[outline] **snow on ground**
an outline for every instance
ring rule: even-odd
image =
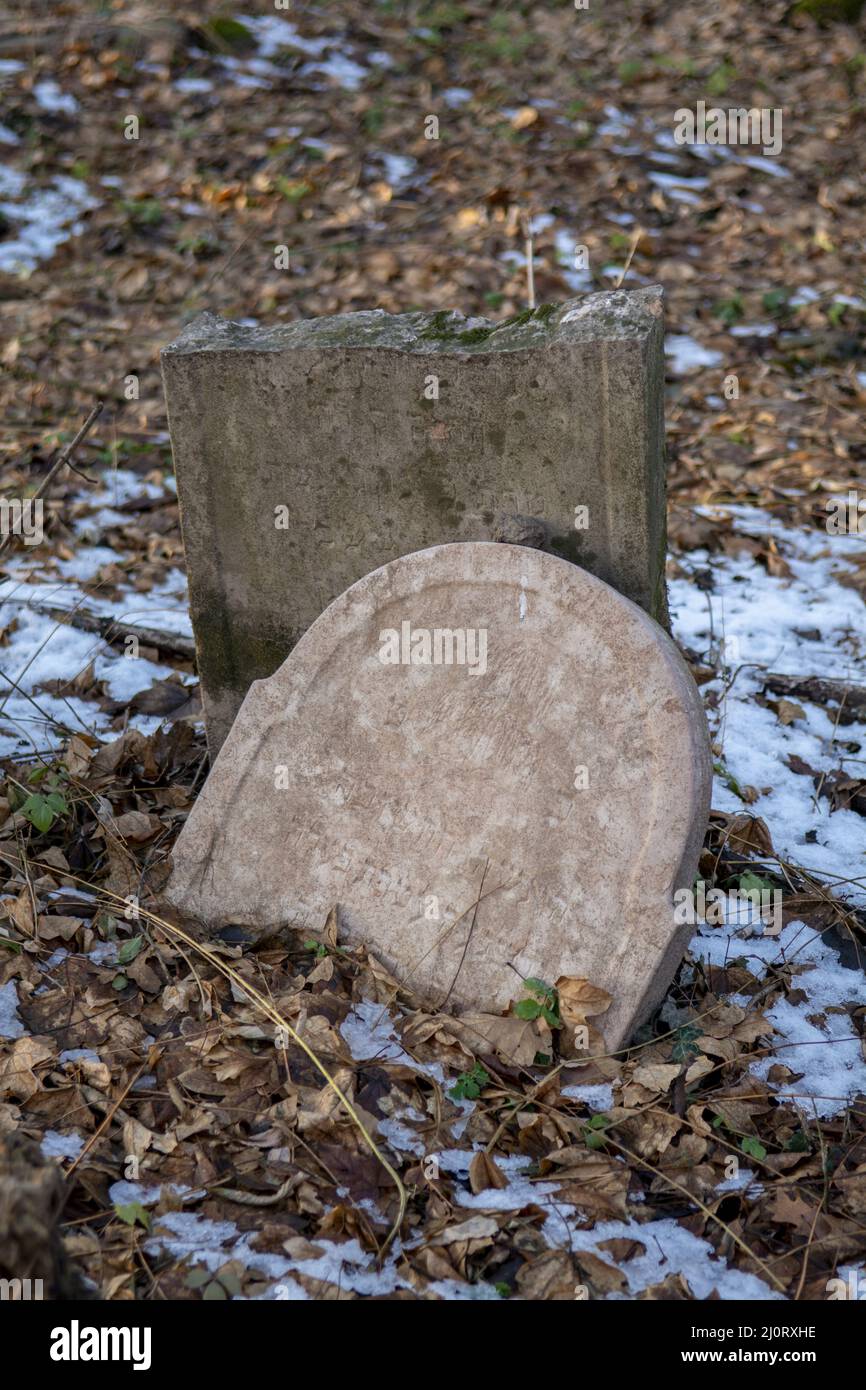
[[[460,1206],[469,1213],[516,1212],[531,1204],[549,1210],[541,1231],[551,1248],[588,1251],[611,1263],[600,1243],[621,1237],[635,1243],[635,1256],[618,1264],[629,1285],[626,1291],[608,1296],[615,1301],[629,1299],[671,1275],[681,1273],[698,1299],[706,1299],[716,1291],[721,1298],[748,1301],[780,1299],[781,1295],[757,1276],[728,1267],[708,1242],[688,1232],[674,1220],[666,1217],[641,1224],[633,1220],[605,1220],[586,1230],[582,1212],[557,1197],[558,1183],[537,1181],[525,1175],[527,1160],[524,1156],[497,1157],[497,1165],[508,1180],[507,1187],[472,1194],[468,1180],[472,1151],[450,1150],[437,1155],[441,1168],[456,1176],[463,1185],[454,1188]],[[396,1240],[381,1268],[376,1268],[375,1255],[362,1249],[356,1239],[337,1243],[319,1237],[297,1258],[253,1250],[255,1232],[241,1233],[233,1221],[213,1221],[193,1211],[170,1212],[155,1218],[153,1235],[144,1248],[153,1253],[165,1252],[195,1268],[203,1267],[214,1273],[230,1261],[275,1282],[259,1295],[265,1299],[306,1300],[312,1296],[291,1276],[297,1272],[363,1295],[387,1295],[413,1286],[397,1269],[401,1253],[412,1249],[415,1242]],[[430,1290],[446,1299],[460,1301],[493,1300],[500,1297],[495,1287],[485,1281],[472,1285],[448,1280],[430,1284]],[[156,1204],[157,1190],[123,1182],[111,1188],[112,1201],[139,1201],[145,1206]],[[455,1212],[454,1227],[464,1224]]]
[[[371,71],[338,50],[343,40],[340,35],[317,38],[304,37],[290,20],[275,15],[257,16],[239,15],[239,21],[255,36],[259,57],[221,57],[219,61],[236,85],[266,88],[272,86],[272,80],[284,78],[289,70],[270,60],[281,55],[303,55],[311,60],[301,66],[298,76],[302,79],[325,78],[347,91],[358,90]],[[387,56],[379,54],[375,65],[381,67],[390,61]]]
[[[95,680],[105,681],[108,694],[117,701],[126,700],[172,674],[172,666],[125,654],[98,637],[36,610],[36,605],[73,610],[80,606],[91,613],[139,626],[191,637],[185,574],[175,568],[147,593],[140,593],[131,583],[121,587],[121,599],[85,594],[80,585],[92,579],[103,565],[116,565],[119,552],[99,542],[107,525],[131,520],[115,509],[135,495],[158,496],[161,488],[144,482],[128,469],[106,474],[100,486],[84,495],[92,510],[76,520],[73,528],[79,543],[72,558],[53,563],[35,561],[23,548],[4,563],[10,577],[0,582],[0,630],[7,629],[7,641],[0,651],[0,757],[58,748],[68,736],[62,729],[111,737],[110,715],[102,713],[94,701],[81,699],[71,693],[49,694],[37,689],[42,683],[57,680],[69,682],[93,660]],[[129,725],[151,734],[160,724],[159,718],[132,714]]]
[[[7,166],[0,166],[0,211],[10,222],[13,232],[0,243],[0,271],[15,274],[26,273],[34,268],[39,261],[50,258],[58,246],[83,230],[79,215],[99,205],[82,180],[66,175],[56,175],[46,187],[35,187],[22,173]]]
[[[58,1131],[50,1130],[44,1134],[41,1144],[42,1156],[61,1160],[74,1159],[78,1157],[85,1144],[85,1139],[81,1136],[74,1133],[62,1133]]]
[[[725,926],[702,925],[689,947],[692,958],[708,965],[725,966],[739,959],[759,978],[768,966],[792,963],[807,970],[796,978],[806,997],[799,1005],[782,998],[764,1013],[776,1031],[772,1040],[773,1054],[751,1063],[751,1074],[764,1081],[774,1063],[781,1062],[799,1077],[795,1082],[774,1087],[779,1096],[790,1096],[804,1115],[804,1123],[836,1114],[859,1094],[866,1093],[866,1060],[847,1013],[833,1013],[834,1009],[849,1003],[866,1004],[866,978],[861,970],[843,966],[836,951],[816,931],[799,921],[788,922],[776,939],[761,936],[761,921],[743,923],[743,912],[726,913]],[[747,1008],[753,1001],[731,995],[731,1002]]]
[[[715,780],[713,806],[727,812],[743,811],[743,802],[730,786],[728,774],[740,787],[753,786],[759,795],[747,809],[766,820],[778,855],[811,870],[857,904],[866,904],[866,829],[863,817],[848,809],[830,811],[827,799],[814,799],[811,778],[791,771],[787,761],[794,754],[821,772],[839,766],[854,776],[862,776],[866,725],[854,723],[834,728],[834,717],[823,708],[798,699],[805,716],[783,727],[772,710],[757,703],[763,672],[842,679],[866,686],[866,608],[855,589],[840,583],[840,575],[854,572],[852,561],[865,552],[862,537],[788,528],[766,512],[744,507],[729,507],[740,534],[773,543],[792,572],[792,577],[772,576],[746,551],[734,557],[693,550],[682,561],[688,575],[671,581],[669,592],[674,634],[681,643],[707,658],[720,651],[728,677],[736,673],[712,732],[722,748],[723,773]],[[691,580],[712,571],[713,588],[707,591]],[[724,690],[722,680],[705,685],[704,692]]]
[[[25,1032],[24,1024],[18,1013],[19,1001],[15,981],[11,979],[0,988],[0,1039],[12,1040],[24,1036]]]
[[[740,534],[775,544],[792,577],[770,575],[748,552],[732,556],[693,551],[681,559],[685,575],[670,582],[669,595],[675,636],[710,664],[721,658],[724,677],[702,688],[720,693],[736,674],[711,722],[714,739],[722,749],[713,792],[713,807],[728,812],[748,811],[764,819],[779,857],[809,870],[844,902],[866,905],[866,829],[862,815],[815,796],[811,777],[793,772],[787,761],[794,754],[821,773],[838,768],[862,777],[866,724],[835,725],[835,714],[802,699],[803,717],[784,727],[773,710],[758,703],[764,672],[843,679],[866,686],[866,609],[856,590],[839,582],[864,550],[862,538],[787,527],[765,512],[745,507],[728,507]],[[803,922],[789,922],[776,939],[761,936],[761,927],[733,918],[723,927],[701,925],[691,947],[692,956],[720,966],[740,957],[758,974],[760,962],[789,962],[810,968],[796,980],[807,996],[798,1006],[782,999],[766,1015],[777,1031],[774,1056],[753,1063],[752,1073],[764,1079],[775,1059],[803,1076],[787,1089],[809,1119],[838,1113],[856,1094],[866,1092],[866,1063],[847,1014],[832,1013],[834,1007],[866,1003],[866,978],[861,970],[843,967],[833,947]],[[751,787],[758,794],[747,808],[732,786]],[[709,591],[692,582],[710,569],[714,580]]]

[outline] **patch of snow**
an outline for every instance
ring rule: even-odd
[[[143,1183],[124,1179],[117,1181],[110,1186],[108,1192],[109,1199],[116,1207],[137,1203],[145,1207],[155,1205],[160,1199],[163,1189],[180,1197],[186,1202],[201,1201],[207,1194],[205,1189],[192,1189],[187,1184],[171,1183],[157,1183],[146,1187]]]
[[[383,1060],[400,1063],[417,1071],[424,1071],[436,1078],[441,1084],[444,1080],[444,1071],[439,1063],[425,1067],[406,1052],[395,1036],[393,1019],[389,1015],[387,1006],[369,1001],[363,1001],[356,1004],[341,1025],[340,1031],[349,1048],[353,1058],[358,1061]]]
[[[776,160],[759,155],[741,156],[734,151],[731,156],[735,161],[743,164],[750,168],[764,172],[783,179],[792,177],[790,171]]]
[[[44,80],[34,84],[33,93],[40,108],[51,113],[74,114],[79,108],[79,104],[75,97],[70,94],[63,93],[57,82],[50,80]]]
[[[395,190],[399,190],[410,182],[417,167],[417,162],[414,158],[386,152],[376,153],[375,158],[383,164],[386,180]]]
[[[77,215],[99,206],[83,181],[69,176],[55,175],[51,187],[27,189],[26,180],[16,171],[0,167],[0,211],[13,223],[20,224],[20,235],[9,237],[0,243],[0,271],[17,274],[29,272],[41,261],[51,257],[59,245],[83,230]]]
[[[716,1186],[716,1192],[728,1192],[743,1191],[751,1187],[754,1195],[763,1189],[763,1185],[753,1172],[745,1167],[741,1167],[735,1175],[720,1182]]]
[[[781,1300],[784,1296],[758,1276],[730,1267],[715,1252],[709,1242],[693,1235],[670,1217],[649,1222],[621,1221],[598,1222],[591,1230],[569,1228],[573,1248],[593,1251],[610,1264],[610,1256],[597,1246],[602,1241],[618,1238],[639,1241],[646,1251],[618,1265],[628,1282],[628,1293],[610,1295],[612,1302],[632,1298],[646,1288],[678,1273],[685,1279],[697,1300],[706,1300],[716,1291],[722,1300]]]
[[[554,240],[555,252],[562,276],[571,290],[577,293],[582,293],[592,289],[593,285],[592,278],[589,268],[582,269],[575,266],[575,253],[579,244],[567,230],[561,229],[555,233]]]
[[[532,1203],[549,1211],[542,1230],[550,1247],[592,1251],[608,1263],[615,1263],[599,1244],[616,1237],[640,1243],[645,1252],[617,1265],[628,1282],[628,1293],[607,1295],[613,1301],[632,1298],[651,1285],[663,1281],[669,1274],[682,1273],[697,1299],[707,1299],[716,1289],[721,1299],[779,1299],[783,1296],[761,1278],[729,1267],[708,1242],[691,1234],[670,1217],[643,1223],[633,1219],[600,1221],[586,1230],[583,1216],[577,1208],[557,1198],[559,1182],[537,1181],[527,1176],[528,1161],[525,1156],[496,1156],[496,1165],[508,1180],[506,1188],[486,1190],[476,1194],[458,1190],[456,1197],[459,1206],[477,1211],[517,1211]],[[440,1169],[467,1177],[473,1153],[456,1150],[439,1155]]]
[[[778,330],[774,324],[759,324],[745,325],[732,326],[729,330],[731,335],[737,337],[769,337],[774,335]]]
[[[90,952],[88,958],[97,966],[115,965],[117,961],[119,943],[112,941],[101,941],[96,943]]]
[[[665,355],[672,359],[669,366],[673,375],[684,375],[691,371],[719,365],[722,361],[722,354],[714,350],[704,347],[688,334],[667,334],[665,340]]]
[[[597,135],[618,137],[630,134],[635,124],[634,118],[630,115],[611,105],[606,105],[604,109],[605,121],[599,124],[597,128]]]
[[[757,1059],[751,1066],[751,1073],[765,1081],[772,1065],[783,1062],[799,1079],[776,1087],[779,1096],[790,1095],[809,1119],[837,1114],[854,1096],[866,1090],[866,1064],[848,1012],[831,1012],[851,1003],[866,1004],[866,980],[861,970],[846,968],[820,934],[800,921],[788,922],[778,938],[753,938],[749,932],[747,946],[738,940],[743,934],[734,921],[722,927],[703,926],[690,945],[691,954],[706,963],[722,966],[743,957],[748,968],[759,974],[755,966],[790,963],[811,968],[795,977],[795,984],[807,996],[798,1005],[782,998],[764,1013],[775,1029],[772,1055]]]
[[[702,591],[687,577],[675,577],[669,587],[674,630],[679,640],[708,660],[716,660],[720,641],[725,669],[738,675],[725,695],[720,680],[703,686],[720,697],[714,737],[723,745],[722,766],[740,787],[752,786],[758,794],[748,810],[766,820],[778,855],[808,871],[854,905],[866,904],[863,817],[843,807],[831,813],[827,799],[815,798],[811,776],[794,773],[788,762],[794,755],[817,770],[848,769],[856,776],[859,763],[845,745],[866,745],[866,724],[854,723],[837,729],[833,711],[798,698],[804,715],[785,727],[758,702],[764,669],[795,675],[818,675],[866,684],[866,609],[856,590],[839,582],[862,551],[861,537],[790,528],[758,508],[727,507],[741,533],[772,542],[791,570],[791,577],[769,575],[749,554],[713,554],[697,551],[682,558],[699,570],[711,564],[714,584],[710,592]],[[828,1011],[866,1001],[864,972],[846,968],[823,938],[801,923],[788,923],[778,938],[755,937],[733,919],[723,927],[701,928],[692,944],[693,953],[717,965],[741,955],[748,963],[787,960],[812,967],[795,980],[807,997],[801,1005],[781,999],[766,1015],[778,1030],[775,1058],[755,1061],[754,1074],[765,1077],[774,1059],[804,1076],[779,1092],[798,1096],[808,1116],[836,1114],[856,1093],[866,1090],[866,1066],[848,1014]],[[743,811],[743,803],[722,773],[718,774],[712,804],[723,812]]]
[[[331,37],[314,39],[302,37],[294,24],[284,18],[272,16],[241,16],[242,21],[255,36],[261,58],[266,61],[283,50],[293,48],[316,60],[305,65],[301,72],[302,77],[315,74],[330,78],[346,90],[358,90],[368,75],[368,69],[339,52],[326,53],[335,46],[337,40]],[[236,65],[242,62],[252,71],[256,70],[251,60],[229,60]],[[279,73],[279,68],[270,71]]]
[[[648,176],[650,181],[665,190],[671,192],[678,188],[686,188],[696,190],[701,190],[709,187],[709,179],[701,176],[692,176],[677,174],[669,174],[651,170]]]
[[[10,979],[0,989],[0,1037],[8,1039],[16,1039],[22,1037],[25,1033],[24,1025],[18,1014],[19,1003],[16,985],[14,979]]]
[[[173,85],[175,90],[185,94],[195,94],[206,93],[212,91],[214,86],[213,82],[208,79],[199,77],[178,78]]]
[[[583,1102],[596,1112],[605,1112],[611,1108],[614,1102],[612,1086],[607,1083],[583,1084],[576,1083],[562,1087],[561,1095],[570,1099],[578,1100]]]
[[[252,33],[256,39],[259,53],[263,59],[273,58],[277,53],[288,48],[295,48],[310,56],[320,56],[327,48],[332,41],[328,37],[315,39],[302,37],[293,22],[275,15],[255,16],[242,15],[240,20]]]
[[[62,1159],[74,1159],[78,1157],[85,1145],[85,1138],[75,1133],[64,1134],[50,1129],[43,1137],[41,1144],[41,1150],[44,1157]]]

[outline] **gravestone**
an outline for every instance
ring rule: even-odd
[[[671,639],[637,606],[577,566],[541,551],[497,543],[456,543],[409,554],[364,577],[325,610],[274,675],[253,684],[176,846],[168,898],[213,930],[238,923],[261,935],[281,925],[317,932],[337,904],[345,937],[368,948],[431,1006],[499,1012],[522,993],[521,978],[586,978],[615,997],[602,1023],[607,1046],[619,1047],[665,994],[692,928],[675,924],[672,892],[693,884],[708,809],[711,772],[706,723],[696,687]]]
[[[244,327],[205,313],[161,354],[177,479],[203,703],[212,755],[218,750],[252,680],[270,675],[328,603],[375,567],[408,552],[447,541],[516,539],[526,517],[542,527],[545,549],[583,565],[666,623],[663,434],[663,302],[660,288],[595,294],[557,306],[542,306],[499,325],[449,312],[391,315],[372,311],[261,328]]]

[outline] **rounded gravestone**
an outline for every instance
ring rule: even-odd
[[[273,676],[253,684],[176,846],[169,898],[214,929],[232,922],[259,929],[284,924],[318,931],[335,903],[348,941],[363,943],[431,1006],[498,1012],[524,993],[519,976],[554,982],[563,975],[585,978],[614,996],[601,1022],[608,1047],[619,1047],[665,994],[691,931],[674,923],[673,892],[693,884],[709,800],[711,769],[705,717],[694,683],[673,643],[643,611],[601,581],[565,560],[523,547],[489,542],[442,545],[402,557],[367,575],[328,606]]]

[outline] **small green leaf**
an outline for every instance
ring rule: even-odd
[[[151,1222],[150,1215],[139,1201],[126,1204],[115,1204],[114,1208],[116,1216],[127,1225],[132,1226],[139,1224],[149,1231]]]
[[[748,1136],[741,1139],[741,1150],[746,1154],[760,1161],[766,1158],[767,1154],[766,1150],[759,1140],[753,1137]]]
[[[679,1062],[691,1060],[700,1051],[696,1045],[697,1040],[701,1035],[700,1029],[690,1024],[679,1027],[672,1046],[672,1060]]]
[[[57,814],[50,804],[49,798],[37,793],[33,793],[26,799],[21,808],[22,815],[41,833],[47,832],[53,824]]]
[[[211,1277],[210,1272],[204,1268],[199,1267],[190,1271],[185,1281],[185,1285],[192,1289],[199,1288],[210,1281]]]
[[[799,1130],[790,1137],[783,1146],[786,1151],[793,1152],[809,1152],[812,1148],[808,1137],[804,1131]]]
[[[490,1080],[489,1075],[481,1065],[476,1062],[470,1072],[460,1074],[455,1085],[448,1093],[453,1100],[477,1100],[483,1088]]]
[[[204,27],[205,37],[210,40],[210,47],[223,50],[227,49],[239,52],[253,52],[256,47],[256,38],[250,29],[242,22],[230,16],[218,15],[208,21]]]
[[[223,1300],[227,1300],[228,1296],[220,1282],[213,1281],[204,1289],[203,1299],[206,1301]]]
[[[751,871],[747,871],[739,876],[739,888],[745,892],[764,891],[773,891],[775,885],[769,879],[760,876]]]
[[[127,977],[123,974],[119,972],[112,981],[112,988],[119,992],[127,988],[129,981]]]
[[[529,1021],[535,1020],[541,1016],[542,1012],[542,1005],[535,1000],[525,999],[515,1003],[513,1012],[518,1018]]]
[[[117,959],[117,963],[121,965],[127,965],[134,961],[144,945],[145,938],[141,936],[129,939],[123,943],[118,952]]]

